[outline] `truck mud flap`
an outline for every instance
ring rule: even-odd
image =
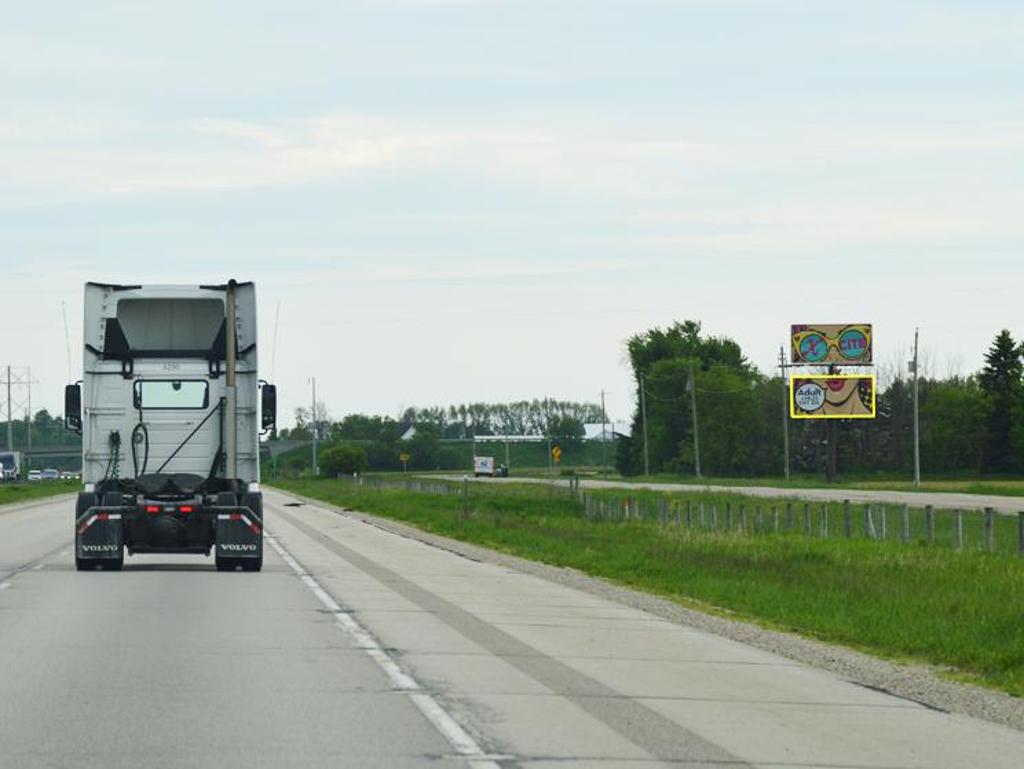
[[[91,509],[76,521],[76,549],[77,557],[84,560],[105,559],[113,559],[118,560],[123,558],[123,541],[122,518],[121,513],[105,512],[97,512]]]
[[[216,523],[216,556],[221,559],[262,558],[262,524],[248,508],[246,509],[232,512],[218,513]]]

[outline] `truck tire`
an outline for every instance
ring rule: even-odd
[[[97,496],[92,493],[81,492],[77,495],[75,518],[76,526],[78,520],[88,509],[97,505],[98,501]],[[78,556],[77,551],[77,541],[76,543],[75,567],[77,571],[81,571],[92,570],[96,568],[96,563],[95,559],[83,559]]]
[[[261,529],[262,529],[264,522],[263,504],[262,493],[256,492],[243,494],[242,504],[250,509],[259,518]],[[262,550],[262,535],[260,541],[261,547],[261,551],[258,557],[249,559],[240,559],[243,570],[249,572],[260,572],[262,568],[263,557]]]

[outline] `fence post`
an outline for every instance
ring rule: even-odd
[[[962,510],[958,509],[955,512],[954,546],[957,551],[962,551],[963,547],[963,514]]]
[[[901,511],[901,535],[900,533],[901,542],[905,544],[909,542],[910,536],[910,523],[909,508],[907,504],[903,504]]]
[[[464,475],[463,481],[462,498],[462,514],[463,518],[467,518],[469,513],[469,485],[468,476]]]
[[[852,537],[852,522],[851,505],[850,500],[847,499],[843,501],[844,525],[844,529],[845,537],[848,539]]]
[[[732,505],[731,501],[727,501],[725,505],[725,528],[728,532],[732,530]]]
[[[935,527],[934,522],[934,509],[932,505],[929,504],[925,506],[926,541],[930,544],[934,542]]]
[[[714,531],[717,531],[718,527],[718,521],[717,504],[712,502],[711,509],[711,526]]]
[[[792,533],[794,526],[794,519],[793,502],[786,502],[786,529],[788,533]]]
[[[772,513],[772,521],[773,529],[774,533],[779,533],[780,523],[778,509],[776,505],[772,505],[771,509]]]
[[[740,533],[746,533],[746,514],[745,505],[741,503],[738,510],[738,527]]]
[[[681,524],[680,513],[680,509],[679,502],[677,501],[673,503],[674,509],[675,524],[676,528],[679,528]]]
[[[887,509],[884,503],[879,503],[880,529],[880,537],[883,541],[887,539]]]
[[[702,500],[699,504],[699,527],[701,530],[705,529],[706,524],[705,519],[705,505]]]
[[[872,514],[873,504],[869,504],[865,506],[865,532],[867,537],[873,540],[877,539],[877,533]]]
[[[1024,512],[1018,512],[1018,556],[1024,559]]]
[[[812,519],[810,503],[804,502],[804,533],[809,536],[812,534]]]
[[[686,525],[687,529],[692,529],[692,504],[690,500],[686,500]]]
[[[755,527],[754,525],[755,532],[760,533],[763,531],[763,518],[761,508],[759,505],[755,507]]]
[[[829,535],[829,512],[827,503],[822,505],[821,514],[821,535],[823,539],[827,539]]]
[[[994,520],[995,512],[992,507],[986,507],[984,513],[985,517],[984,522],[984,528],[985,550],[990,553],[994,550]]]

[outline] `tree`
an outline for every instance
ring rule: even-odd
[[[986,363],[977,380],[984,395],[984,408],[986,432],[983,459],[983,469],[988,472],[1003,473],[1021,469],[1020,451],[1024,432],[1021,422],[1024,417],[1024,366],[1021,347],[1015,342],[1009,331],[1004,329],[996,337],[986,356]]]
[[[364,449],[352,444],[338,444],[325,449],[319,457],[319,464],[324,474],[329,477],[335,477],[343,474],[348,475],[365,471],[368,465],[367,455]]]

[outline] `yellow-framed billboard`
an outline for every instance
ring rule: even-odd
[[[821,375],[791,375],[789,385],[790,416],[795,419],[870,419],[876,417],[876,379],[875,375],[851,374],[825,374]]]

